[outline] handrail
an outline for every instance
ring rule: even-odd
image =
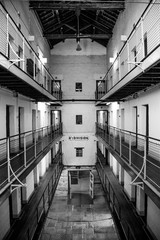
[[[160,141],[160,139],[155,138],[147,135],[145,135],[138,133],[133,132],[122,128],[122,129],[115,127],[111,125],[106,124],[96,123],[97,124],[100,126],[101,125],[105,127],[108,127],[118,130],[131,134],[135,134],[142,137],[151,139],[156,141]]]
[[[117,217],[122,228],[124,234],[127,240],[137,240],[136,235],[132,229],[131,225],[129,221],[128,222],[125,213],[124,215],[125,210],[124,206],[121,205],[119,201],[117,193],[112,185],[110,180],[108,177],[107,173],[105,173],[104,167],[98,155],[97,156],[97,168],[101,181],[102,184],[104,188],[107,193],[107,199],[109,202],[109,204],[112,203],[112,207],[110,208],[114,213],[115,211],[116,217]],[[150,238],[145,228],[143,228],[143,232],[144,230],[146,237],[147,235],[147,239],[151,239]],[[110,192],[111,188],[112,190],[112,195]],[[115,200],[116,198],[116,202],[115,204]],[[107,180],[107,184],[106,182]]]
[[[152,12],[152,7],[156,4],[156,0],[152,0],[154,1],[150,1],[133,28],[130,33],[120,50],[117,54],[113,62],[108,69],[103,79],[104,82],[105,80],[105,86],[101,84],[99,86],[97,92],[98,99],[100,99],[108,92],[116,86],[119,82],[123,80],[125,76],[131,72],[136,66],[131,66],[125,65],[126,69],[124,70],[121,65],[123,61],[126,64],[130,64],[126,61],[129,61],[129,59],[133,59],[132,52],[133,45],[131,41],[133,36],[134,38],[139,27],[142,28],[141,30],[143,33],[143,25],[148,16],[147,15],[151,10]],[[158,46],[160,46],[159,42],[157,41],[151,44],[152,40],[152,33],[149,32],[154,30],[151,27],[150,29],[146,29],[148,42],[150,41],[150,45],[152,45],[148,51],[146,55],[144,55],[143,50],[143,46],[140,52],[141,56],[137,58],[139,62],[143,62],[152,52],[156,50]],[[118,68],[115,66],[115,63],[118,67],[120,72],[120,76],[116,77],[112,86],[109,86],[110,79],[107,79],[114,66],[116,70]],[[141,36],[135,41],[137,41],[135,46],[138,47],[140,46],[140,42],[143,45],[142,41]],[[160,25],[160,17],[157,22],[152,26],[153,28]],[[102,89],[103,89],[105,93],[103,95],[102,93]],[[126,51],[124,57],[123,55],[124,51]],[[129,49],[129,45],[130,43],[131,47]],[[117,74],[115,74],[111,76],[115,76]],[[157,31],[155,28],[155,32]]]
[[[9,138],[15,137],[18,136],[22,135],[26,134],[24,135],[31,133],[37,132],[42,130],[50,128],[54,128],[59,127],[59,125],[62,123],[54,125],[42,127],[34,130],[30,130],[25,132],[23,132],[20,134],[11,135]],[[3,140],[7,139],[8,138],[4,138],[0,139],[0,141]]]
[[[133,132],[125,131],[118,128],[107,125],[96,123],[96,135],[103,139],[110,148],[114,150],[117,155],[131,168],[136,175],[135,179],[129,184],[140,185],[143,189],[143,184],[148,182],[152,185],[153,189],[157,189],[160,190],[160,178],[159,180],[160,162],[159,160],[160,156],[160,140],[155,138],[151,138],[147,136],[137,134]],[[135,180],[138,178],[141,179],[140,182]],[[154,170],[154,176],[152,173]]]
[[[14,42],[14,50],[11,45],[10,46],[11,49],[13,49],[12,53],[15,57],[20,59],[22,57],[18,57],[17,50],[18,52],[18,47],[21,47],[23,51],[23,57],[24,57],[23,61],[26,61],[27,58],[31,58],[33,62],[33,76],[28,73],[27,69],[25,69],[24,65],[22,66],[18,66],[18,61],[13,62],[11,65],[14,64],[31,77],[34,81],[41,86],[43,85],[44,88],[49,92],[59,99],[59,93],[61,96],[61,90],[57,84],[56,85],[55,80],[51,73],[50,73],[37,54],[24,35],[6,9],[3,5],[4,4],[0,3],[0,8],[1,8],[0,12],[2,15],[2,21],[3,23],[5,17],[5,21],[2,25],[0,29],[2,33],[2,38],[6,40],[1,42],[0,50],[1,54],[7,57],[8,57],[8,47],[6,44],[7,41],[10,44],[9,40],[9,36],[11,30],[11,34],[17,34],[17,37]],[[46,80],[51,81],[57,86],[55,88],[59,91],[58,95],[51,92],[52,88],[52,87],[47,85]],[[39,77],[37,72],[36,74],[36,63],[38,67],[39,66],[40,73]],[[9,32],[7,25],[7,23],[11,29]],[[48,76],[49,80],[44,78]],[[4,29],[3,25],[6,25]],[[29,53],[28,51],[30,51],[30,55]]]
[[[32,131],[28,131],[19,135],[15,135],[7,138],[0,139],[0,194],[9,186],[13,184],[11,183],[15,180],[15,176],[18,177],[39,157],[41,153],[43,153],[51,143],[62,135],[62,123],[58,123],[60,124],[40,128]]]
[[[22,32],[18,27],[16,23],[12,17],[11,14],[10,16],[7,10],[0,1],[1,8],[2,7],[4,9],[9,16],[12,21],[17,29],[18,33],[19,31],[20,33],[23,37],[30,47],[32,51],[33,52],[34,52],[36,56],[42,64],[45,69],[53,80],[55,80],[44,64],[42,62],[38,55],[34,50],[32,46],[31,46],[26,38]]]

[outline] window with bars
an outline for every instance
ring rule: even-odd
[[[76,157],[83,157],[83,148],[81,147],[77,147],[79,148],[75,148],[76,152]]]
[[[132,51],[133,53],[133,57],[135,64],[137,61],[137,51],[136,46],[135,46]]]
[[[144,36],[144,55],[147,56],[148,52],[148,48],[147,37],[147,33],[145,33]]]
[[[75,91],[78,92],[82,92],[82,82],[76,82],[75,85]]]
[[[76,115],[76,124],[81,125],[82,123],[82,115]]]

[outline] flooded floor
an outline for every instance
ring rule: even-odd
[[[86,187],[85,179],[81,180],[82,192],[77,191],[73,191],[71,195],[71,199],[69,199],[68,190],[68,170],[64,169],[61,176],[49,211],[39,240],[104,240],[118,240],[119,238],[117,234],[115,226],[108,205],[104,196],[104,192],[100,183],[96,170],[93,171],[95,177],[94,190],[94,199],[92,200],[89,195],[84,190]],[[77,188],[74,186],[75,190]]]

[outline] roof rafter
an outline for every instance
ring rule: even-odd
[[[61,23],[55,24],[53,27],[52,24],[49,28],[45,29],[45,33],[46,32],[50,30],[52,30],[52,32],[53,32],[60,28],[67,23],[71,21],[71,19],[75,18],[75,14],[71,14],[73,15],[69,15],[68,17],[61,21]]]
[[[64,1],[57,2],[53,1],[53,2],[42,1],[30,0],[30,4],[29,5],[30,9],[37,10],[52,10],[50,9],[57,10],[73,10],[77,8],[81,9],[82,10],[103,10],[110,9],[114,10],[118,9],[119,10],[123,10],[124,8],[124,1],[116,1],[100,2],[96,1],[92,2],[85,2],[81,1],[77,3],[78,2],[66,2],[68,1],[62,2]]]
[[[53,40],[62,39],[60,40],[65,39],[75,39],[77,38],[77,34],[44,34],[44,38],[45,37],[48,39],[55,39]],[[87,34],[81,35],[80,33],[79,38],[84,38],[99,39],[108,39],[110,38],[110,34]]]
[[[103,24],[98,22],[95,20],[94,20],[85,14],[84,13],[80,15],[83,16],[83,21],[85,21],[91,24],[98,29],[99,29],[104,32],[105,32],[109,30],[107,26]],[[111,31],[110,34],[112,34]]]

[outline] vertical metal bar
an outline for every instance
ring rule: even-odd
[[[5,37],[7,37],[6,41],[7,39],[6,44],[7,44],[6,47],[6,56],[9,57],[9,50],[8,52],[9,48],[9,45],[8,47],[9,41],[9,17],[7,13],[7,22],[6,26],[7,36]]]
[[[145,137],[144,142],[144,180],[146,180],[146,167],[147,153],[147,137]]]
[[[116,143],[116,128],[114,126],[113,136],[114,140],[113,143],[113,147],[115,151]]]
[[[129,50],[130,52],[129,47],[129,41],[127,41],[127,57],[129,63],[130,60],[130,55],[128,54],[130,54]],[[128,62],[128,73],[130,70],[130,65]]]
[[[24,36],[23,38],[23,68],[22,66],[23,70],[24,72],[25,70],[25,47]]]
[[[7,173],[8,177],[8,182],[10,182],[10,140],[8,136],[7,140],[6,145],[7,143],[7,172],[8,174]]]
[[[119,77],[118,81],[120,81],[121,77],[121,68],[120,59],[121,61],[120,54],[118,58],[119,71],[119,76],[117,77]]]
[[[36,69],[35,58],[35,54],[34,52],[33,61],[34,62],[33,65],[34,63],[33,70],[34,71],[33,76],[34,80],[36,80]]]
[[[132,136],[130,132],[129,139],[129,165],[131,165],[131,143],[132,145],[131,138]]]
[[[24,134],[24,166],[26,169],[27,163],[27,159],[26,152],[27,154],[26,147],[26,134]]]
[[[120,131],[120,158],[122,155],[122,137],[121,128]]]
[[[42,152],[44,148],[43,140],[44,142],[43,135],[43,127],[42,130],[42,134],[41,138],[42,146]]]
[[[36,129],[34,132],[34,153],[36,159]]]
[[[144,29],[143,18],[141,18],[141,25],[140,23],[141,28],[142,42],[142,60],[145,56],[144,47]],[[140,60],[139,59],[139,61],[140,61]]]

